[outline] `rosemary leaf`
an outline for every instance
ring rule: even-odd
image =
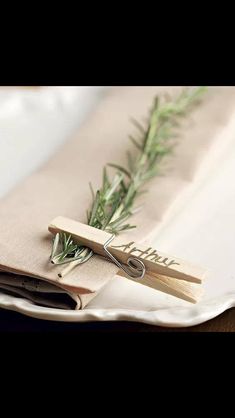
[[[87,211],[87,220],[89,225],[109,232],[115,235],[123,231],[135,228],[135,226],[130,224],[124,223],[138,208],[135,207],[136,198],[141,194],[146,192],[142,187],[148,180],[157,175],[161,175],[160,164],[163,158],[171,152],[174,146],[173,139],[176,135],[176,129],[180,123],[180,120],[192,109],[194,105],[198,104],[206,89],[205,87],[184,89],[175,100],[170,100],[169,95],[164,101],[158,97],[154,99],[153,105],[145,127],[134,119],[130,119],[139,132],[141,139],[137,140],[131,135],[129,137],[135,148],[135,150],[127,152],[127,168],[121,166],[117,163],[107,165],[117,170],[112,180],[109,179],[106,166],[103,170],[103,176],[102,187],[95,194],[91,184],[90,185],[92,196],[92,205],[91,210]],[[61,277],[68,273],[74,267],[88,260],[93,254],[92,250],[73,242],[72,237],[65,234],[56,234],[53,243],[51,257],[51,261],[55,264],[60,264],[71,263],[59,276]]]
[[[106,164],[111,167],[115,168],[121,172],[123,172],[127,177],[131,178],[131,174],[128,171],[128,170],[121,166],[117,164],[110,163]]]
[[[131,135],[129,135],[129,139],[130,139],[137,149],[141,151],[142,149],[142,145]]]

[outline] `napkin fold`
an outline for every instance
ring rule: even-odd
[[[49,261],[52,237],[47,228],[52,219],[59,215],[65,216],[86,223],[86,210],[91,206],[91,198],[88,183],[92,182],[94,189],[99,189],[102,179],[102,168],[109,162],[125,164],[126,150],[131,147],[128,141],[128,134],[134,130],[130,123],[130,116],[140,120],[146,116],[155,95],[163,95],[166,91],[173,96],[179,94],[181,88],[137,87],[112,88],[83,125],[76,136],[70,140],[39,170],[33,174],[6,196],[0,203],[0,289],[5,292],[27,298],[36,303],[68,309],[82,309],[119,270],[116,266],[102,258],[95,255],[86,263],[77,267],[62,279],[57,276],[62,266],[52,266]],[[163,174],[149,182],[148,191],[142,211],[132,217],[132,222],[137,228],[123,234],[124,239],[129,238],[133,241],[152,241],[157,228],[170,208],[183,192],[185,188],[194,178],[200,166],[215,143],[222,141],[226,126],[235,113],[235,88],[210,88],[203,98],[203,102],[186,118],[182,122],[176,147],[172,155],[167,157],[162,166]],[[27,282],[26,278],[33,283],[48,283],[50,291],[38,292],[33,286],[22,284]]]

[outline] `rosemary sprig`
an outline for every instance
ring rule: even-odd
[[[138,208],[133,207],[137,197],[146,191],[141,188],[150,179],[159,174],[159,164],[163,158],[171,151],[174,144],[172,141],[175,133],[175,129],[181,117],[185,115],[198,101],[207,88],[198,86],[198,88],[186,89],[173,101],[167,98],[162,104],[157,96],[155,97],[146,128],[137,121],[132,118],[132,122],[139,133],[139,138],[132,136],[129,137],[137,151],[137,156],[132,152],[127,151],[127,168],[114,163],[107,164],[115,170],[115,175],[110,179],[106,166],[103,170],[103,177],[102,186],[95,194],[91,184],[92,202],[91,210],[87,212],[87,221],[89,225],[116,235],[125,230],[128,230],[136,227],[127,222],[130,216],[138,210]],[[56,234],[53,242],[51,260],[52,264],[70,264],[58,276],[63,276],[75,266],[88,260],[93,254],[92,250],[73,242],[72,238],[64,233]]]

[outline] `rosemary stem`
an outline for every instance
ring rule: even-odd
[[[93,201],[91,210],[87,212],[87,221],[90,226],[108,231],[116,235],[123,231],[129,230],[135,226],[125,222],[134,212],[134,207],[135,201],[141,193],[146,192],[141,188],[146,182],[158,174],[158,166],[164,156],[168,154],[174,145],[171,139],[173,139],[178,120],[188,111],[206,89],[202,87],[198,88],[184,90],[175,100],[163,102],[156,98],[152,107],[148,121],[148,125],[144,127],[135,120],[135,126],[141,134],[141,139],[130,136],[130,138],[138,150],[138,154],[131,154],[131,152],[127,151],[128,163],[126,168],[116,164],[108,164],[117,170],[111,181],[105,167],[103,171],[103,185],[95,194],[91,186]],[[74,243],[71,237],[64,234],[56,235],[52,249],[51,260],[54,264],[70,263],[59,273],[59,277],[63,277],[71,271],[78,265],[87,261],[94,254],[88,247],[84,248],[78,243]]]
[[[73,261],[70,262],[62,271],[58,273],[58,277],[61,278],[62,278],[67,274],[73,270],[77,265],[82,264],[94,255],[93,251],[86,247],[81,253],[80,255],[80,259]]]
[[[80,264],[79,261],[80,260],[74,260],[76,261],[71,261],[62,271],[58,273],[58,277],[61,278],[62,278],[67,274],[73,270],[76,266]]]
[[[124,205],[123,202],[122,202],[115,212],[110,221],[110,223],[114,221],[119,218],[122,213],[123,209],[124,209]]]

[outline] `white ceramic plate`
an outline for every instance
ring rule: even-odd
[[[14,310],[33,317],[61,321],[81,322],[90,321],[119,320],[136,321],[165,326],[183,327],[195,325],[208,320],[218,315],[227,309],[235,305],[235,269],[234,265],[235,239],[235,187],[233,181],[235,174],[235,139],[214,149],[209,157],[210,162],[202,169],[193,183],[189,185],[183,197],[174,204],[159,228],[155,245],[163,251],[170,253],[208,267],[211,271],[209,279],[205,284],[205,295],[198,304],[194,305],[134,283],[126,279],[115,277],[83,311],[67,311],[37,306],[24,299],[20,299],[0,294],[0,307]],[[32,92],[29,100],[37,102],[35,111],[24,106],[18,96],[11,93],[8,104],[8,113],[4,115],[1,108],[1,93],[0,98],[0,139],[1,151],[11,152],[9,155],[16,160],[17,152],[13,155],[14,145],[10,151],[7,147],[6,135],[10,136],[12,144],[18,144],[19,138],[17,123],[29,144],[34,137],[34,145],[31,156],[35,153],[35,147],[40,147],[40,137],[34,135],[38,125],[43,121],[45,146],[44,153],[39,161],[30,162],[30,146],[25,157],[24,173],[20,172],[20,164],[17,165],[18,175],[22,177],[30,172],[51,154],[51,153],[77,126],[78,115],[82,120],[81,108],[86,96],[90,103],[87,107],[87,111],[97,99],[97,90],[83,92],[83,99],[78,89],[65,89],[61,88],[60,93],[55,89],[42,93],[41,104],[36,100]],[[58,112],[64,115],[60,127],[60,135],[53,122],[58,117]],[[12,177],[2,188],[1,194],[13,186]],[[45,103],[48,107],[48,97],[51,104],[51,117],[46,116]],[[235,122],[231,121],[230,130],[235,133]],[[76,99],[76,112],[71,104]],[[14,132],[9,128],[14,120]],[[26,125],[22,127],[22,117]],[[8,131],[3,127],[8,123]],[[52,137],[52,143],[48,140]]]

